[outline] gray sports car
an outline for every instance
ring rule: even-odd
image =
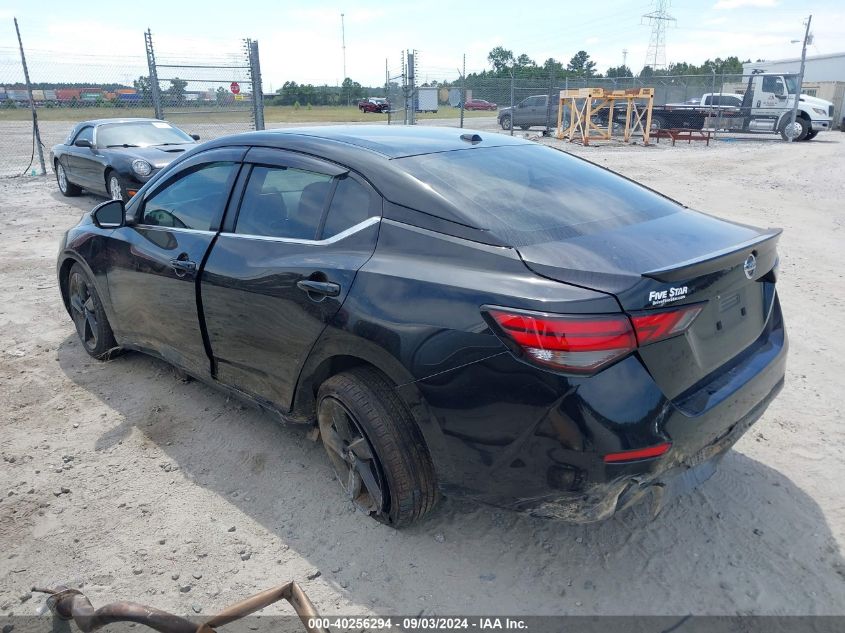
[[[200,140],[198,135],[190,135],[166,121],[142,118],[92,120],[79,123],[74,127],[64,142],[52,148],[50,157],[61,193],[66,196],[77,196],[83,190],[127,201],[156,173]]]

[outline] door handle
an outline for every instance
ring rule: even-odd
[[[340,294],[341,288],[337,283],[312,280],[305,279],[297,282],[297,287],[307,293],[312,294],[317,294],[331,297],[335,297]]]
[[[170,260],[170,264],[177,272],[190,273],[194,273],[196,270],[196,262],[184,259],[177,259],[175,258]]]

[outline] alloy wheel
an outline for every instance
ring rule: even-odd
[[[112,175],[109,180],[109,189],[112,199],[117,200],[121,200],[123,196],[122,188],[119,180],[116,176]]]
[[[321,401],[318,418],[321,438],[332,463],[341,486],[356,506],[365,513],[382,514],[386,499],[385,493],[386,489],[383,473],[371,445],[353,414],[338,400],[329,396]]]
[[[58,185],[62,193],[66,193],[67,189],[67,179],[65,171],[62,165],[58,162],[56,171],[57,175]]]
[[[89,349],[95,349],[98,342],[98,324],[96,314],[96,308],[93,295],[90,290],[87,280],[80,273],[72,273],[69,283],[69,292],[72,318],[81,341]]]

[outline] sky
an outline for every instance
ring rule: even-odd
[[[627,50],[627,63],[636,73],[644,64],[651,29],[641,16],[654,8],[649,0],[606,0],[596,5],[579,2],[517,2],[513,0],[396,2],[376,1],[348,2],[243,0],[239,2],[145,0],[130,6],[101,1],[5,0],[0,8],[0,84],[18,80],[16,40],[12,18],[17,16],[30,62],[32,81],[86,80],[87,76],[99,81],[128,81],[145,72],[144,30],[151,28],[159,60],[234,60],[243,37],[259,41],[265,93],[279,88],[284,81],[336,85],[343,77],[341,13],[345,15],[346,75],[365,85],[384,85],[386,64],[393,75],[400,71],[402,49],[417,49],[420,80],[456,79],[465,53],[467,72],[488,69],[487,54],[496,45],[526,54],[540,64],[550,56],[565,63],[579,50],[587,50],[600,72],[623,63],[623,50]],[[701,64],[705,59],[735,55],[742,59],[780,59],[800,56],[801,45],[790,41],[802,39],[805,17],[812,12],[814,42],[808,49],[808,56],[845,51],[845,2],[841,0],[674,0],[668,11],[675,19],[666,30],[666,61]]]

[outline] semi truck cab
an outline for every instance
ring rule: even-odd
[[[820,131],[825,131],[831,128],[833,112],[833,103],[807,95],[798,95],[798,76],[793,74],[756,73],[750,76],[741,109],[745,119],[745,130],[752,132],[780,132],[784,139],[807,140],[814,138]],[[797,95],[799,99],[794,128],[790,128],[792,112]]]

